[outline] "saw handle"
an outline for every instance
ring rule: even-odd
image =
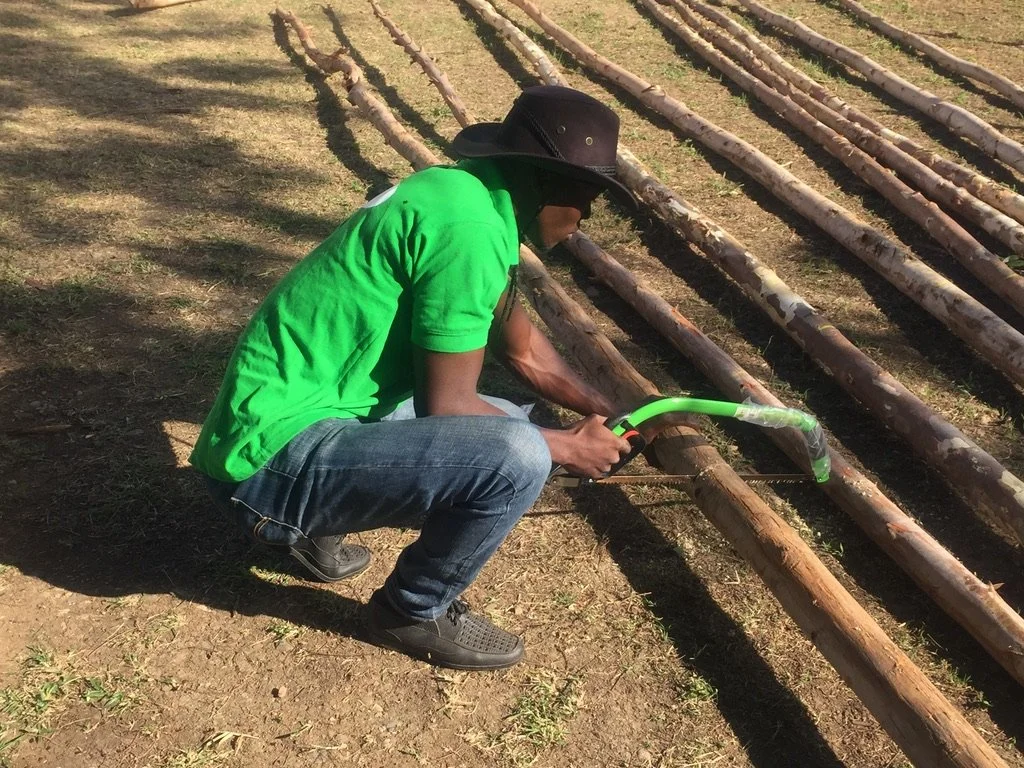
[[[614,475],[647,447],[648,443],[641,433],[629,422],[628,417],[610,418],[605,422],[605,426],[612,430],[616,434],[626,439],[631,447],[630,451],[624,455],[602,477],[609,477]]]

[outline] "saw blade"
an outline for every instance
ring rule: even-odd
[[[615,475],[594,480],[566,475],[555,476],[551,480],[553,484],[562,487],[578,487],[582,485],[678,485],[691,484],[699,477],[695,474],[653,474],[649,475]],[[807,482],[812,479],[809,475],[801,474],[778,474],[736,473],[740,479],[747,482],[778,484]]]

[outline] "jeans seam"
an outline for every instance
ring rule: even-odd
[[[275,468],[267,464],[261,470],[267,472],[277,475],[281,476],[286,477],[292,480],[298,480],[300,476],[294,475],[289,473]]]
[[[259,539],[258,532],[270,522],[274,523],[297,534],[306,539],[306,534],[299,528],[290,524],[269,516],[251,506],[241,499],[232,496],[231,501],[244,507],[249,510],[260,518],[254,526],[251,532],[253,536]]]

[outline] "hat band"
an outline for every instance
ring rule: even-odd
[[[519,110],[525,119],[526,126],[530,132],[534,137],[551,156],[557,159],[565,160],[565,158],[555,142],[539,122],[528,109],[519,106]]]

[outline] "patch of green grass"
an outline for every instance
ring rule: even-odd
[[[197,750],[182,750],[176,754],[169,757],[159,764],[160,768],[208,768],[212,766],[222,765],[231,757],[229,752],[217,752],[211,747],[204,747]]]
[[[6,258],[0,261],[0,285],[20,286],[24,284],[27,276],[24,270],[20,269],[10,260]]]
[[[585,12],[575,18],[575,22],[576,32],[578,36],[592,35],[604,29],[605,25],[605,18],[602,14],[595,12]]]
[[[110,711],[119,711],[125,709],[134,702],[130,694],[115,687],[116,681],[109,677],[90,677],[85,682],[85,686],[82,696],[83,700],[102,709]]]
[[[5,760],[22,740],[36,738],[51,732],[51,725],[58,715],[78,679],[71,666],[70,657],[60,660],[49,650],[36,646],[30,646],[22,663],[22,685],[0,690],[0,755],[0,761]]]
[[[252,565],[249,569],[249,573],[261,580],[268,583],[281,586],[292,584],[296,581],[295,577],[288,574],[262,568]]]
[[[699,148],[694,143],[692,139],[687,138],[679,141],[677,145],[677,151],[692,158],[699,158],[702,156]]]
[[[655,634],[662,643],[671,643],[671,636],[662,618],[653,613],[654,605],[647,595],[641,595],[640,598],[645,609],[649,612],[650,618],[650,624]]]
[[[714,193],[719,197],[736,197],[740,195],[743,188],[741,184],[734,183],[723,174],[710,177],[706,183],[710,186]]]
[[[666,62],[663,66],[659,68],[659,77],[671,82],[686,82],[691,78],[692,72],[691,67],[683,63],[675,62]]]
[[[192,308],[198,305],[199,303],[196,299],[184,296],[176,296],[169,299],[169,304],[173,309],[184,310]]]
[[[717,689],[699,674],[695,673],[681,684],[679,692],[681,698],[686,702],[690,704],[697,704],[707,702],[714,702],[717,698]]]
[[[1022,272],[1024,272],[1024,257],[1016,254],[1013,254],[1003,258],[1004,263],[1012,269]]]
[[[513,744],[526,742],[536,751],[564,744],[570,722],[577,714],[581,692],[582,678],[573,674],[562,680],[550,675],[539,675],[529,678],[527,688],[513,703],[512,710],[506,718],[509,724],[505,742]],[[510,755],[519,754],[513,746]]]
[[[554,600],[555,604],[563,608],[568,608],[575,604],[576,600],[576,596],[571,592],[559,592],[554,595]]]
[[[267,626],[266,631],[274,636],[275,644],[283,642],[297,639],[305,632],[305,628],[296,625],[284,620],[275,619]]]

